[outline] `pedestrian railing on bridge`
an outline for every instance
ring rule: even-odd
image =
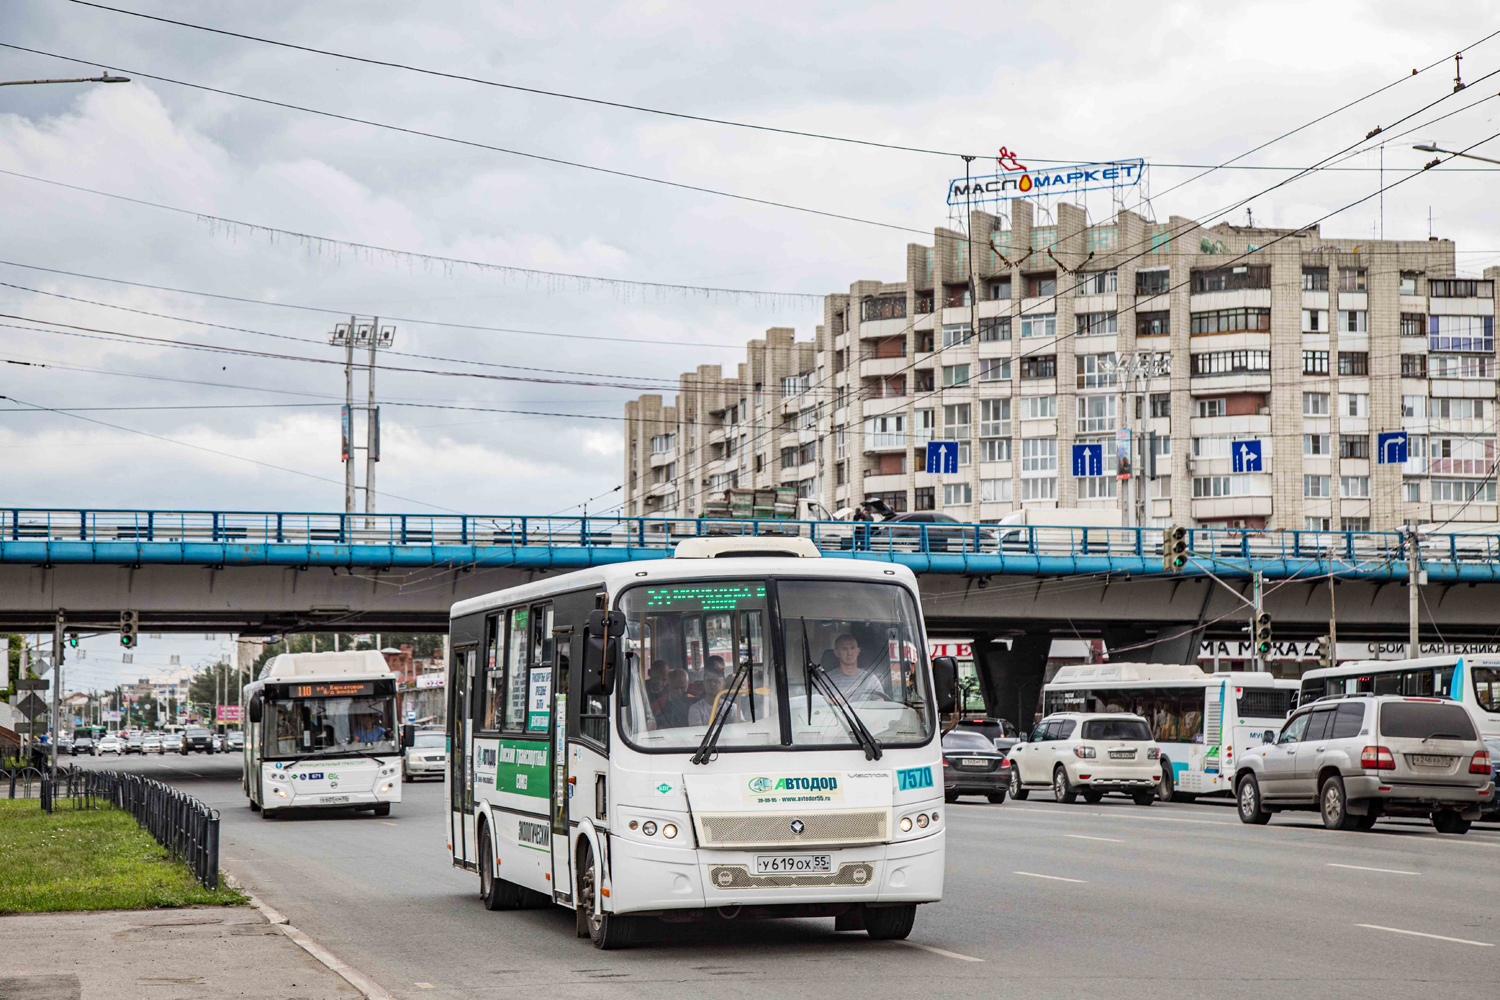
[[[709,535],[798,536],[812,540],[825,555],[892,559],[926,572],[1068,574],[1100,572],[1161,573],[1162,529],[917,522],[794,521],[717,518],[376,514],[273,512],[28,509],[0,509],[0,562],[145,564],[172,563],[390,566],[415,563],[571,567],[665,556],[681,539]],[[1274,576],[1300,575],[1317,568],[1357,576],[1404,579],[1412,540],[1403,532],[1321,531],[1194,528],[1188,530],[1189,574],[1201,570],[1240,576],[1257,569]],[[1424,535],[1415,542],[1422,566],[1442,579],[1500,579],[1500,533],[1443,532]]]

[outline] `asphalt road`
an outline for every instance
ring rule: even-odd
[[[450,868],[442,825],[442,784],[411,784],[389,818],[339,812],[267,822],[250,811],[239,789],[239,757],[171,756],[78,761],[82,766],[131,769],[169,781],[221,810],[221,864],[328,949],[402,998],[499,998],[537,993],[578,998],[779,997],[848,998],[938,996],[984,998],[1150,1000],[1217,998],[1485,998],[1500,996],[1500,826],[1477,826],[1466,836],[1441,835],[1417,821],[1381,821],[1372,833],[1324,831],[1314,814],[1279,814],[1268,827],[1243,827],[1227,803],[1138,807],[1119,797],[1091,806],[1038,801],[949,805],[948,869],[944,902],[920,909],[913,937],[904,943],[870,941],[863,933],[834,933],[831,919],[659,926],[650,944],[607,954],[574,937],[572,915],[559,909],[490,913],[477,900],[477,877]]]

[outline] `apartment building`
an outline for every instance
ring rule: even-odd
[[[781,327],[752,342],[733,374],[708,365],[681,376],[674,406],[652,394],[626,404],[625,514],[696,517],[703,501],[729,487],[791,485],[832,512],[875,496],[899,511],[937,510],[965,522],[994,521],[1024,507],[1117,508],[1126,524],[1298,529],[1387,529],[1406,521],[1496,522],[1496,363],[1494,333],[1496,267],[1475,278],[1460,276],[1452,241],[1340,239],[1319,231],[1199,225],[1179,216],[1160,224],[1128,211],[1093,226],[1075,205],[1057,204],[1055,225],[1035,225],[1033,204],[1017,200],[1006,218],[974,211],[970,235],[939,228],[931,246],[908,246],[902,282],[860,281],[825,299],[823,321],[806,342]],[[927,444],[933,440],[957,444],[957,471],[926,472]]]

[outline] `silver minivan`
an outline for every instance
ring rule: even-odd
[[[1446,698],[1350,695],[1320,699],[1293,714],[1278,734],[1267,732],[1266,743],[1241,753],[1234,783],[1241,822],[1260,825],[1282,809],[1318,809],[1328,829],[1369,830],[1379,816],[1428,816],[1441,833],[1463,833],[1496,798],[1489,755],[1466,708]]]

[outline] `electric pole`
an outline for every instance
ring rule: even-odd
[[[388,348],[393,344],[395,328],[392,324],[382,327],[377,316],[366,322],[352,315],[349,322],[337,324],[329,337],[330,344],[344,347],[346,400],[341,416],[341,453],[345,474],[345,514],[356,513],[356,492],[354,452],[363,449],[367,454],[364,486],[366,515],[375,513],[375,465],[380,459],[379,408],[376,404],[376,353],[378,348]],[[356,407],[354,403],[354,351],[357,346],[368,348],[367,373],[367,398],[365,407]],[[362,447],[354,444],[354,411],[362,408],[366,415],[366,442]],[[372,523],[366,520],[366,528],[373,527]]]
[[[1422,574],[1418,537],[1415,523],[1407,522],[1408,609],[1409,625],[1409,659],[1419,656],[1419,590]]]
[[[58,748],[60,727],[60,691],[62,679],[64,632],[66,618],[64,610],[58,609],[55,616],[53,646],[51,715],[52,721],[52,731],[49,738],[49,774],[48,811],[51,812],[51,801],[55,793]]]

